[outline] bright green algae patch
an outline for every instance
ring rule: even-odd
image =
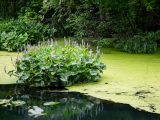
[[[84,93],[86,93],[92,96],[107,100],[110,100],[121,103],[126,103],[131,105],[134,107],[142,109],[148,111],[153,112],[160,113],[160,102],[159,104],[160,98],[160,50],[158,53],[154,54],[130,54],[122,52],[117,51],[112,49],[104,49],[103,52],[104,52],[104,56],[103,61],[107,66],[107,70],[105,70],[102,76],[102,78],[99,82],[91,83],[87,83],[76,85],[77,86],[68,87],[70,91],[74,91]],[[17,53],[0,52],[0,84],[2,84],[15,83],[16,79],[17,78],[10,77],[5,74],[4,73],[3,69],[6,64],[7,68],[8,69],[12,69],[13,67],[10,56],[16,57]]]
[[[12,70],[14,67],[11,61],[11,56],[12,56],[14,60],[15,60],[15,59],[17,55],[17,53],[11,52],[13,53],[9,52],[0,51],[0,84],[10,84],[15,83],[16,79],[15,77],[11,77],[7,75],[4,71],[4,66],[6,66],[7,71]]]
[[[160,113],[160,50],[158,53],[154,54],[130,54],[122,52],[120,52],[110,49],[106,49],[102,51],[106,54],[104,54],[103,62],[107,64],[107,70],[104,71],[102,78],[99,82],[93,83],[83,84],[75,86],[69,87],[70,92],[71,91],[75,91],[83,93],[86,93],[92,96],[107,100],[111,100],[116,102],[129,104],[134,107],[142,109],[147,111],[152,112]]]

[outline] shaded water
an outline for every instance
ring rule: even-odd
[[[70,93],[71,92],[57,92],[50,90],[46,90],[30,89],[30,90],[23,88],[22,90],[14,86],[16,85],[0,85],[0,120],[160,120],[160,115],[148,113],[148,112],[139,111],[129,106],[130,105],[119,104],[98,99],[78,93],[74,92]],[[33,110],[34,106],[44,111],[40,114],[30,114],[29,110]],[[16,100],[25,102],[25,104],[21,106],[19,105],[14,105],[13,106],[12,101],[18,101]],[[51,102],[56,104],[45,105],[43,104],[47,102]],[[2,103],[3,99],[10,100],[6,103]]]

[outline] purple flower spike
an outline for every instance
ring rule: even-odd
[[[102,59],[104,56],[103,51],[102,53]]]
[[[98,54],[100,54],[100,49],[98,49]]]
[[[100,50],[98,46],[97,45],[97,49],[96,49],[98,56],[100,54]]]
[[[38,43],[38,48],[40,48],[40,40]]]
[[[7,72],[6,67],[5,65],[4,67],[4,72],[6,73]]]
[[[69,45],[69,41],[66,40],[65,43],[66,46]]]
[[[65,46],[67,45],[67,41],[65,36],[64,38],[64,42]]]
[[[82,38],[82,47],[84,43],[83,39]]]
[[[54,43],[52,37],[51,40],[51,45],[55,44]]]
[[[64,35],[64,41],[66,41],[66,37]]]
[[[26,55],[27,54],[27,50],[25,49],[24,51],[24,55]]]
[[[98,49],[96,55],[97,59],[99,57],[100,53],[100,49]]]
[[[92,49],[90,49],[90,55],[92,58],[93,53]]]
[[[83,62],[86,63],[86,59],[84,57]]]
[[[77,46],[77,42],[75,41],[74,40],[73,44],[76,48]]]
[[[97,45],[97,52],[99,48]]]
[[[23,50],[22,46],[20,49],[21,53]]]
[[[17,49],[18,55],[19,53],[19,49]]]
[[[89,44],[87,43],[86,47],[87,45],[87,50],[89,48]]]
[[[18,55],[16,58],[16,61],[18,61]]]
[[[45,39],[43,38],[42,44],[45,45]]]
[[[65,46],[69,45],[69,40],[68,42],[65,38],[64,41]]]
[[[96,58],[100,57],[99,56],[98,52],[97,54],[96,52]]]
[[[50,40],[48,39],[47,45],[49,46],[50,44]]]

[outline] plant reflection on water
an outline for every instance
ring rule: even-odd
[[[87,96],[79,93],[73,92],[54,92],[51,90],[41,90],[31,89],[28,91],[25,89],[21,90],[20,88],[15,89],[15,85],[1,85],[0,88],[0,119],[3,120],[108,120],[136,120],[160,120],[160,115],[154,114],[149,113],[136,110],[131,107],[127,105],[114,103],[100,100],[93,97]]]

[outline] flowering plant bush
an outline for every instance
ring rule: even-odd
[[[76,83],[83,82],[96,81],[100,79],[100,73],[102,73],[105,68],[104,64],[100,62],[100,51],[97,47],[97,53],[95,54],[94,55],[92,50],[88,51],[88,44],[86,47],[83,41],[79,46],[78,43],[74,41],[67,41],[65,38],[65,44],[63,47],[59,47],[52,39],[47,44],[41,43],[39,41],[38,46],[28,47],[27,48],[24,52],[24,53],[20,59],[17,58],[15,65],[15,70],[9,72],[10,76],[12,74],[18,77],[20,79],[16,82],[25,83],[26,85],[38,87],[53,86],[59,87],[62,86],[68,86],[72,85]]]

